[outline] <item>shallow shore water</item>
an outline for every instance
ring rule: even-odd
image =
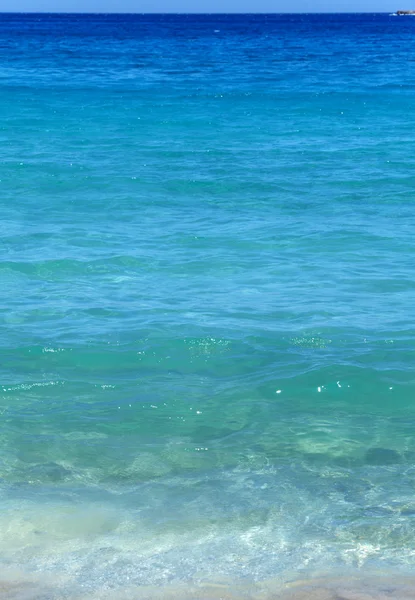
[[[386,575],[382,573],[365,576],[349,573],[348,577],[316,577],[309,579],[294,581],[283,584],[272,580],[249,586],[243,583],[224,581],[201,582],[197,585],[186,585],[158,588],[133,586],[119,590],[115,584],[111,589],[102,589],[93,594],[83,595],[81,590],[79,593],[70,592],[63,582],[41,582],[32,578],[25,578],[19,573],[10,574],[0,582],[0,598],[6,600],[87,600],[152,600],[407,600],[415,598],[415,579],[408,577]]]

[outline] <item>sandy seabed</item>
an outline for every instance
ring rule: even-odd
[[[221,583],[215,582],[196,585],[186,584],[162,587],[138,587],[103,589],[92,592],[74,591],[68,581],[50,580],[43,581],[40,576],[31,578],[24,577],[20,574],[9,572],[0,578],[0,600],[171,600],[404,600],[415,599],[415,578],[379,574],[368,577],[359,575],[344,577],[324,577],[296,580],[284,584],[271,580],[251,585],[226,582]]]

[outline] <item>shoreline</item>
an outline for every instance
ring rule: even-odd
[[[75,585],[73,589],[69,580],[54,580],[47,576],[26,576],[18,572],[0,577],[0,600],[87,600],[162,600],[410,600],[415,598],[415,577],[397,573],[379,574],[330,575],[296,579],[283,583],[279,580],[270,580],[253,584],[225,581],[216,581],[160,586],[135,586],[119,588],[115,586],[87,592]]]

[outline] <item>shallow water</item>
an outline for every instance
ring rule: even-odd
[[[1,79],[1,230],[0,557],[3,568],[21,571],[18,581],[37,576],[42,594],[70,596],[205,594],[248,594],[266,581],[277,581],[270,594],[281,594],[286,582],[349,573],[361,579],[383,570],[398,584],[414,567],[415,468],[414,351],[414,138],[409,117],[413,109],[415,20],[380,15],[292,16],[96,16],[2,15],[0,21]],[[378,598],[388,593],[372,584]]]
[[[0,585],[0,598],[5,598],[9,600],[72,599],[82,600],[86,598],[105,600],[186,600],[258,600],[408,600],[415,597],[415,579],[406,577],[397,579],[380,573],[357,577],[351,573],[336,577],[316,577],[312,579],[290,581],[281,586],[281,582],[273,580],[248,584],[237,581],[232,582],[219,579],[184,585],[174,585],[163,587],[153,586],[128,587],[124,589],[100,589],[94,594],[83,595],[82,591],[74,592],[72,585],[67,582],[57,580],[41,581],[34,578],[28,579],[15,572],[9,573]]]

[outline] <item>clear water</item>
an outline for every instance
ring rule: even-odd
[[[232,597],[270,580],[279,584],[318,575],[391,573],[395,582],[415,567],[415,327],[413,318],[415,302],[415,136],[412,129],[415,83],[415,19],[379,15],[291,16],[105,16],[0,15],[1,255],[0,420],[0,559],[3,572],[54,583],[41,598],[118,597]]]

